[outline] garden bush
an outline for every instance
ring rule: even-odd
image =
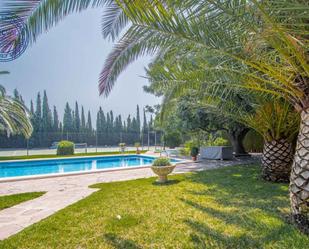
[[[63,140],[65,141],[61,141],[58,143],[57,150],[57,155],[73,155],[74,153],[74,143],[70,141],[67,141]]]
[[[224,134],[220,134],[212,135],[214,134],[209,134],[209,135],[206,141],[204,142],[203,142],[202,146],[225,146],[229,145],[229,141],[225,138],[222,135]]]
[[[155,166],[167,166],[171,165],[169,158],[164,157],[160,157],[156,159],[155,159],[152,165]]]

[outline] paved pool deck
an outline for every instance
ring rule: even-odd
[[[122,181],[155,176],[150,168],[137,169],[121,170],[109,172],[104,172],[89,174],[70,176],[57,177],[42,179],[27,180],[11,182],[6,182],[0,183],[0,196],[29,192],[34,192],[43,191],[47,193],[38,198],[24,202],[10,208],[0,211],[0,240],[3,240],[19,232],[25,228],[80,200],[99,190],[87,187],[97,183],[118,181]],[[179,164],[173,173],[182,173],[206,170],[236,165],[253,163],[259,160],[255,157],[245,159],[229,161],[219,161],[207,160],[194,163],[189,163]]]

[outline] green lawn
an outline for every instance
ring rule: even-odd
[[[0,243],[0,248],[96,248],[121,248],[125,249],[152,248],[239,248],[243,249],[252,248],[276,248],[281,249],[308,248],[309,238],[299,232],[291,225],[286,222],[286,217],[289,211],[288,188],[287,184],[273,184],[264,182],[258,178],[259,170],[257,166],[238,166],[190,174],[173,176],[169,185],[154,185],[154,178],[120,182],[99,184],[94,186],[101,189],[87,198],[26,229],[20,233]]]
[[[134,154],[137,152],[135,151],[127,151],[124,153],[117,151],[113,151],[115,152],[100,152],[82,153],[77,153],[73,155],[64,156],[50,155],[38,155],[20,156],[0,156],[0,161],[7,160],[17,160],[34,159],[38,159],[63,157],[69,157],[86,156],[90,156],[109,155],[128,154]],[[145,153],[147,151],[145,150],[143,151],[141,151],[141,153]]]
[[[23,202],[39,197],[45,193],[46,192],[29,192],[31,193],[26,193],[10,195],[6,196],[0,196],[0,210],[11,207],[20,203]]]

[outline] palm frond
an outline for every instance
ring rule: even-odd
[[[102,20],[102,33],[104,38],[109,38],[113,41],[117,38],[122,30],[128,25],[129,21],[128,17],[125,14],[123,10],[119,6],[117,3],[112,3],[108,5],[105,7],[104,12]]]
[[[269,78],[268,83],[289,89],[291,94],[300,97],[301,93],[292,85],[292,81],[288,81],[286,75],[282,76],[285,67],[280,66],[263,61],[259,58],[247,58],[239,53],[239,49],[245,45],[247,35],[243,35],[245,30],[241,31],[244,27],[235,23],[230,16],[226,21],[221,18],[213,20],[210,18],[187,18],[189,11],[186,13],[180,13],[175,10],[166,10],[160,5],[153,6],[149,3],[144,5],[139,2],[138,4],[123,4],[122,8],[133,24],[139,32],[133,32],[130,36],[132,44],[123,47],[125,51],[121,52],[118,49],[122,46],[117,45],[116,48],[118,56],[113,56],[117,53],[112,53],[112,56],[107,61],[104,73],[108,72],[108,76],[100,78],[100,83],[101,93],[106,89],[105,95],[108,95],[116,78],[129,63],[134,60],[125,58],[129,58],[128,54],[132,53],[135,60],[139,56],[144,55],[147,46],[156,47],[156,50],[183,46],[184,43],[193,48],[188,53],[196,52],[205,49],[217,55],[224,55],[240,62],[251,68],[261,76],[260,78]],[[140,53],[133,44],[138,42],[143,48]],[[289,57],[286,57],[282,64],[294,62]],[[258,89],[265,89],[268,85],[263,83]],[[113,60],[122,62],[121,64],[115,63],[109,63]],[[281,53],[279,44],[277,47],[273,44],[275,48],[279,48],[277,52]],[[242,6],[241,10],[243,15],[244,8]],[[147,30],[151,36],[147,35]],[[155,49],[151,49],[152,54]]]
[[[75,12],[79,12],[89,8],[102,7],[106,4],[110,4],[113,0],[3,0],[1,11],[3,13],[9,13],[13,15],[17,15],[19,17],[23,20],[25,24],[30,37],[30,41],[31,43],[35,42],[38,36],[43,33],[47,31],[68,15]]]
[[[29,113],[26,107],[20,102],[15,100],[10,97],[5,95],[1,95],[0,98],[0,123],[1,129],[5,131],[8,135],[13,134],[23,134],[27,139],[31,136],[33,128],[32,127]]]

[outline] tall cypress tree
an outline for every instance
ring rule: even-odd
[[[80,130],[80,122],[81,124],[80,120],[79,111],[79,107],[77,101],[75,103],[74,119],[75,131],[78,133]]]
[[[61,140],[61,133],[58,131],[63,131],[60,128],[58,112],[57,111],[56,106],[53,106],[53,115],[52,128],[53,134],[51,134],[52,140],[53,141],[57,141]]]
[[[58,132],[59,130],[59,118],[56,107],[55,105],[53,108],[53,130],[54,132]]]
[[[126,130],[127,136],[126,134],[127,139],[127,143],[130,143],[128,144],[132,143],[132,122],[131,117],[132,116],[128,115],[126,125]]]
[[[98,134],[102,132],[102,114],[103,112],[101,107],[100,107],[98,112],[97,113],[96,126],[96,130]]]
[[[13,90],[13,93],[14,99],[22,103],[23,105],[24,103],[24,101],[22,97],[16,88]]]
[[[93,128],[92,127],[92,123],[90,109],[88,112],[87,122],[87,126],[86,124],[88,132],[92,132]]]
[[[106,139],[105,126],[105,118],[104,113],[102,108],[100,107],[98,112],[97,115],[96,126],[97,138],[98,144],[103,145],[107,138]]]
[[[32,99],[30,102],[30,113],[32,117],[34,114],[34,107]]]
[[[131,136],[132,141],[130,142],[134,143],[139,141],[139,137],[138,124],[136,117],[134,117],[132,121],[132,138]]]
[[[147,133],[148,127],[146,116],[146,113],[144,108],[143,111],[143,133]]]
[[[63,131],[66,132],[71,132],[73,128],[73,122],[72,111],[67,101],[65,108],[63,119]]]
[[[122,132],[122,120],[121,115],[118,115],[115,120],[115,125],[114,129],[116,133],[118,133],[119,136],[120,132]]]
[[[141,126],[140,113],[139,105],[137,105],[136,115],[137,127],[138,132],[142,131],[141,130]]]
[[[108,146],[111,142],[111,121],[110,112],[107,112],[106,117],[106,124],[105,128],[106,126],[105,130],[106,136],[105,134],[106,140],[106,144],[108,144]]]
[[[30,117],[32,125],[34,126],[35,120],[35,114],[33,101],[31,99],[30,104],[30,113],[31,117]],[[33,135],[32,136],[33,138]]]
[[[112,145],[116,144],[116,139],[117,141],[118,136],[116,136],[115,131],[115,123],[113,111],[111,109],[110,114],[110,119],[109,128],[110,144]]]
[[[19,100],[20,98],[19,97],[19,93],[17,89],[15,88],[13,91],[13,95],[15,100]]]
[[[36,100],[36,107],[33,119],[33,131],[34,129],[33,136],[33,145],[36,146],[40,146],[41,144],[41,134],[40,134],[42,126],[42,108],[41,97],[40,92],[38,92]]]
[[[35,121],[34,126],[35,131],[39,132],[41,129],[42,112],[41,97],[39,92],[37,95],[36,106],[35,117]]]
[[[84,109],[82,105],[81,114],[81,128],[82,132],[85,132],[86,128],[86,122],[85,118]]]
[[[52,131],[52,116],[51,111],[49,107],[47,95],[45,89],[44,92],[43,98],[42,113],[42,131],[46,133]],[[43,135],[46,137],[47,134]]]
[[[113,127],[114,119],[113,111],[111,109],[110,114],[110,126]]]
[[[142,141],[143,145],[147,140],[147,138],[148,126],[147,121],[145,108],[143,108],[143,120],[142,135]]]

